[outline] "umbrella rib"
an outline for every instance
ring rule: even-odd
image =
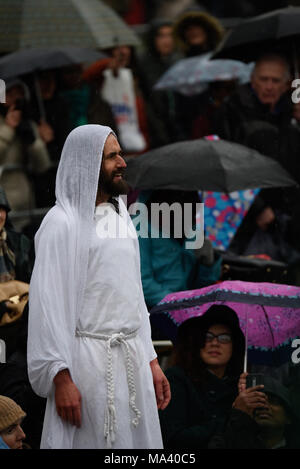
[[[266,311],[264,305],[261,305],[264,312],[265,318],[268,324],[270,331],[272,339],[273,346],[273,350],[275,347],[275,343],[274,336],[270,322]]]

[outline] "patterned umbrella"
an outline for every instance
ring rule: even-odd
[[[292,341],[300,337],[300,287],[268,283],[257,283],[238,281],[225,281],[201,289],[172,293],[168,295],[150,311],[151,323],[158,328],[172,341],[176,340],[177,327],[186,320],[192,317],[200,316],[213,304],[223,304],[232,308],[238,315],[241,327],[246,337],[246,331],[248,338],[248,359],[250,363],[264,365],[278,365],[290,361],[293,352]]]
[[[139,44],[139,40],[130,27],[110,8],[98,0],[0,0],[0,52],[10,52],[20,49],[27,48],[73,46],[104,49],[119,45],[130,45],[134,46]]]
[[[155,85],[153,89],[162,90],[167,89],[179,92],[185,95],[192,95],[200,93],[206,90],[210,82],[218,81],[237,80],[241,83],[249,82],[251,72],[254,64],[247,65],[239,61],[225,59],[221,60],[210,60],[212,53],[199,56],[180,60],[167,70]]]

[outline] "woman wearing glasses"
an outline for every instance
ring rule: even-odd
[[[165,371],[170,384],[172,398],[169,405],[160,415],[161,425],[165,448],[175,449],[184,448],[204,449],[209,447],[209,443],[215,435],[226,432],[226,426],[230,424],[231,431],[237,420],[239,428],[249,424],[249,415],[251,418],[254,408],[266,406],[266,397],[260,390],[260,386],[247,389],[238,393],[238,383],[242,371],[245,348],[245,341],[243,333],[240,328],[237,315],[231,308],[221,305],[213,305],[201,316],[187,320],[178,329],[177,338],[172,359],[174,365]]]

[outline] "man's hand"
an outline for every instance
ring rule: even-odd
[[[52,128],[47,122],[43,121],[41,121],[40,126],[39,124],[38,129],[40,136],[42,139],[46,144],[49,143],[54,140],[54,133]]]
[[[69,370],[65,369],[60,371],[55,377],[53,381],[55,385],[55,395],[56,407],[58,414],[62,419],[71,424],[77,427],[81,427],[81,396],[79,391],[76,386],[73,382],[70,375]]]
[[[162,410],[166,408],[170,401],[171,397],[170,385],[159,364],[157,359],[153,359],[150,363],[155,391],[158,409]]]

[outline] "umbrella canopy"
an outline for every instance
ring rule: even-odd
[[[24,49],[6,55],[0,59],[0,77],[3,79],[9,79],[18,76],[34,72],[76,64],[88,62],[94,62],[106,56],[104,54],[95,50],[73,47],[60,47],[47,49],[42,48],[34,49]]]
[[[204,217],[204,223],[206,236],[215,248],[226,251],[239,227],[247,213],[251,205],[259,191],[259,189],[249,189],[244,191],[237,191],[227,194],[210,191],[203,192],[201,199],[205,206]]]
[[[241,329],[248,338],[248,359],[251,363],[264,365],[281,364],[290,360],[293,350],[291,344],[293,340],[300,337],[300,287],[270,283],[257,283],[238,281],[226,281],[200,289],[173,293],[169,294],[156,306],[150,312],[151,323],[162,331],[171,341],[176,341],[177,327],[191,317],[201,316],[212,304],[221,304],[226,305],[233,309],[238,315]]]
[[[279,163],[273,159],[263,155],[254,150],[242,145],[223,140],[213,141],[199,139],[173,143],[150,151],[136,158],[129,159],[127,163],[126,178],[131,187],[140,189],[201,190],[224,192],[228,193],[233,191],[257,188],[279,187],[296,185],[295,181]]]
[[[50,47],[72,46],[103,49],[121,45],[130,45],[134,46],[139,44],[139,39],[129,26],[110,8],[99,0],[0,0],[0,52],[9,52],[25,48]]]
[[[289,6],[285,8],[266,13],[244,21],[233,29],[224,39],[217,49],[214,58],[229,58],[248,62],[256,60],[258,54],[264,50],[273,50],[277,46],[290,53],[292,58],[294,52],[292,47],[300,34],[300,7]]]
[[[196,57],[187,58],[180,60],[167,70],[153,88],[157,90],[164,90],[166,89],[173,90],[185,95],[192,95],[200,93],[206,90],[210,82],[233,80],[237,80],[241,83],[249,82],[253,64],[247,65],[239,61],[224,59],[210,60],[212,53]]]

